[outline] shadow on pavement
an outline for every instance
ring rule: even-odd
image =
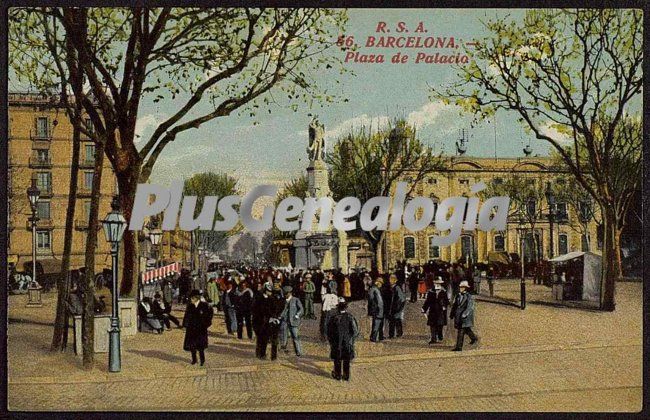
[[[331,377],[329,371],[323,369],[314,364],[314,362],[301,358],[294,361],[288,361],[286,360],[282,362],[282,365],[298,371],[311,374],[315,376],[319,376],[327,378]],[[321,358],[325,360],[330,360],[325,358]]]
[[[33,320],[29,320],[17,318],[8,318],[8,323],[10,324],[14,323],[25,324],[39,325],[50,326],[54,326],[54,323],[52,322]]]
[[[166,361],[171,362],[179,362],[188,363],[190,359],[189,356],[185,358],[169,353],[157,350],[127,350],[127,352],[135,354],[149,358],[155,358]]]

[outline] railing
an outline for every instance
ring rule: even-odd
[[[75,224],[75,229],[79,230],[83,230],[88,229],[89,225],[89,224],[88,220],[82,220],[75,220],[74,226]]]
[[[31,140],[42,141],[51,141],[52,139],[52,129],[50,128],[49,127],[45,133],[41,132],[38,130],[30,130],[30,138]]]
[[[38,186],[41,196],[49,196],[53,194],[52,189],[52,185],[50,184],[45,186],[39,185]]]
[[[54,224],[51,218],[44,219],[46,218],[39,218],[36,223],[36,227],[39,228],[53,228]],[[31,221],[27,219],[26,224],[26,228],[27,230],[31,230],[32,226],[31,225]],[[30,218],[31,220],[31,215]]]
[[[44,157],[34,156],[30,156],[29,161],[29,166],[35,168],[42,168],[51,167],[52,165],[51,157],[50,156]]]
[[[93,159],[82,159],[79,164],[80,168],[94,168],[95,164],[95,160]]]

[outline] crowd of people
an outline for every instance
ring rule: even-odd
[[[452,319],[457,332],[455,351],[462,351],[465,334],[473,344],[479,339],[472,330],[474,319],[474,298],[469,292],[473,282],[471,271],[459,264],[447,265],[431,262],[421,267],[400,263],[395,271],[384,275],[363,270],[344,276],[340,270],[321,270],[253,269],[241,266],[234,267],[222,266],[210,273],[205,290],[189,289],[193,283],[186,270],[175,282],[166,279],[161,286],[161,292],[155,294],[153,301],[147,297],[143,298],[139,308],[142,325],[156,333],[161,333],[173,323],[178,327],[186,329],[184,349],[192,353],[192,364],[197,363],[197,353],[202,366],[205,361],[204,351],[208,344],[207,335],[215,310],[222,312],[227,334],[256,341],[256,358],[265,359],[269,345],[271,361],[277,359],[279,349],[289,354],[288,344],[291,337],[294,354],[298,357],[303,356],[300,331],[302,319],[316,319],[314,302],[320,302],[319,327],[321,340],[330,344],[330,356],[334,362],[332,377],[338,380],[350,380],[350,362],[355,356],[355,341],[360,333],[358,322],[347,310],[349,301],[367,299],[367,314],[372,320],[369,341],[378,343],[384,340],[386,330],[389,339],[399,339],[403,334],[404,311],[408,301],[415,303],[422,300],[421,312],[425,315],[430,332],[430,344],[441,343],[448,319]],[[172,299],[175,295],[178,303],[188,304],[182,324],[171,312]]]

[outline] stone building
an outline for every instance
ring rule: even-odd
[[[26,192],[34,176],[41,192],[37,213],[39,220],[37,224],[37,261],[46,273],[60,271],[64,242],[66,211],[68,206],[73,128],[63,109],[57,106],[56,99],[37,94],[9,93],[8,156],[9,160],[8,183],[8,251],[9,261],[14,263],[20,272],[32,261],[32,234],[30,225],[31,209]],[[90,206],[92,181],[94,174],[94,143],[82,134],[80,151],[78,197],[74,224],[71,263],[72,269],[84,266],[85,244]],[[109,212],[112,196],[117,193],[116,181],[109,163],[105,158],[99,209],[100,220]],[[106,242],[103,234],[99,231],[95,271],[110,267],[110,245]]]
[[[534,203],[540,218],[534,223],[534,233],[529,223],[522,222],[517,218],[508,218],[507,230],[487,232],[479,231],[463,231],[459,240],[451,246],[439,247],[431,245],[431,237],[437,234],[433,223],[423,230],[412,232],[403,227],[397,231],[388,231],[379,254],[380,266],[386,269],[395,267],[398,261],[403,259],[412,264],[422,264],[432,259],[439,259],[450,262],[467,259],[477,262],[487,262],[489,253],[497,251],[523,254],[525,260],[531,260],[535,242],[539,244],[539,254],[544,259],[549,259],[551,236],[547,202]],[[487,184],[514,175],[529,178],[539,189],[544,189],[547,182],[554,182],[559,177],[571,178],[568,174],[552,167],[550,157],[495,158],[456,156],[446,158],[445,169],[429,176],[414,189],[413,196],[431,197],[435,203],[454,196],[471,196],[470,186],[482,181]],[[587,222],[580,222],[574,206],[558,201],[558,216],[553,224],[553,255],[557,256],[573,251],[590,251],[599,253],[603,244],[594,218]],[[409,181],[410,177],[407,172],[401,181]]]
[[[21,271],[32,262],[32,235],[29,221],[31,209],[26,192],[34,176],[41,194],[38,206],[37,239],[37,261],[46,273],[60,272],[65,230],[65,223],[69,189],[73,131],[72,125],[55,98],[29,93],[9,93],[9,119],[8,154],[9,160],[8,183],[9,208],[8,221],[8,259]],[[81,139],[78,196],[74,225],[71,259],[71,270],[84,266],[86,233],[88,228],[92,182],[94,171],[94,142],[82,134]],[[161,258],[164,263],[178,262],[185,266],[191,265],[190,233],[177,230],[162,234]],[[117,193],[117,183],[109,161],[105,158],[102,178],[99,212],[100,221],[111,209],[110,204],[113,196]],[[111,267],[110,248],[102,232],[98,232],[98,241],[95,272]],[[146,246],[147,238],[140,232],[138,255],[148,258],[152,255]],[[145,264],[139,268],[144,272]]]

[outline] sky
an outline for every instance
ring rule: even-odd
[[[396,65],[389,62],[381,64],[345,63],[356,74],[320,71],[315,76],[319,83],[330,86],[336,78],[340,81],[340,91],[349,101],[330,104],[312,111],[304,104],[296,111],[274,107],[271,113],[257,118],[257,126],[247,112],[213,120],[196,129],[182,133],[175,141],[167,146],[155,165],[151,181],[165,186],[176,179],[189,177],[195,173],[207,171],[226,172],[236,177],[241,191],[247,191],[255,185],[266,184],[281,185],[304,172],[307,165],[308,125],[313,111],[325,128],[328,147],[340,136],[364,124],[376,126],[398,116],[403,117],[416,126],[421,139],[434,147],[434,151],[454,154],[460,129],[465,129],[469,138],[467,155],[480,156],[519,157],[529,138],[510,113],[498,113],[496,117],[496,132],[494,119],[471,128],[472,117],[460,115],[455,107],[430,98],[430,86],[440,86],[453,80],[456,71],[450,65],[409,63]],[[412,30],[422,21],[428,36],[453,37],[464,42],[481,37],[483,33],[479,19],[492,18],[500,12],[479,10],[381,9],[350,9],[346,35],[353,35],[358,43],[363,43],[368,35],[374,35],[378,21],[385,21],[390,29],[402,20]],[[158,104],[142,103],[136,132],[146,139],[164,118],[173,114],[179,103],[163,102]],[[530,139],[534,154],[548,155],[548,146],[542,141]],[[388,60],[397,49],[363,49],[370,53],[385,53]],[[342,51],[333,48],[332,53],[344,56]],[[501,16],[516,13],[511,10],[501,12]]]

